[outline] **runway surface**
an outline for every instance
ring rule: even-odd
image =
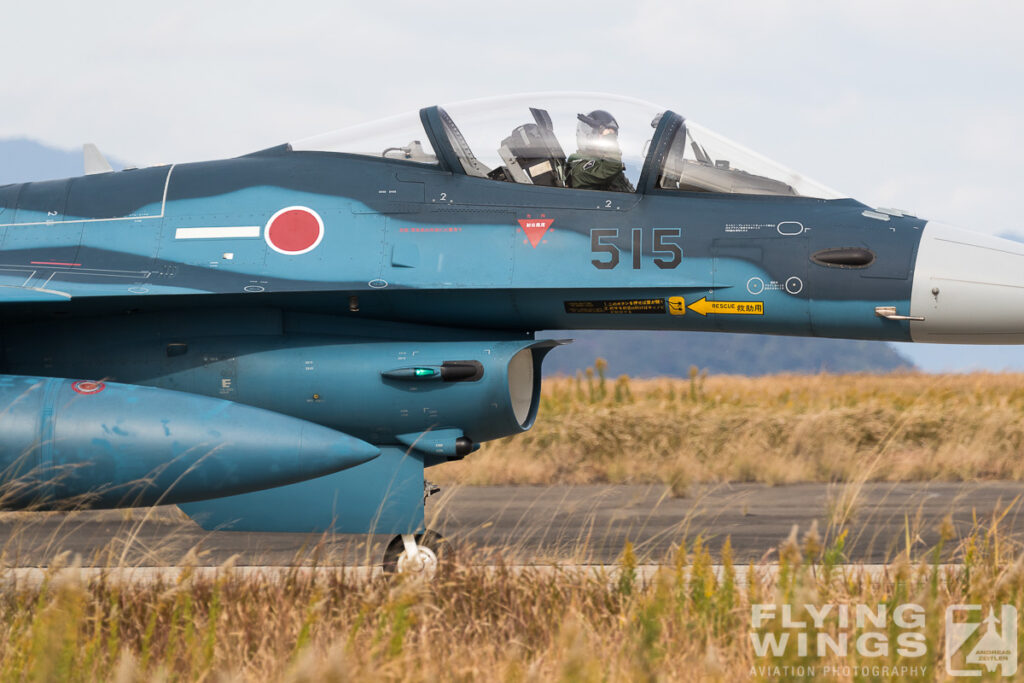
[[[464,561],[492,564],[499,559],[515,564],[552,563],[605,564],[615,562],[628,539],[634,544],[642,562],[665,562],[682,539],[706,538],[715,554],[728,536],[738,563],[778,560],[777,549],[795,529],[799,540],[815,525],[824,543],[846,528],[846,559],[853,563],[884,563],[905,550],[909,539],[913,553],[920,554],[938,543],[940,522],[949,515],[958,538],[968,533],[975,524],[988,527],[995,514],[1001,517],[999,527],[1004,537],[1024,544],[1024,482],[831,485],[807,484],[777,486],[738,484],[695,488],[687,498],[674,498],[664,486],[457,487],[430,498],[427,511],[428,524],[452,540]],[[83,566],[173,566],[192,548],[200,565],[216,566],[235,556],[235,564],[279,566],[300,563],[367,565],[378,562],[387,539],[381,537],[203,531],[175,508],[148,510],[57,513],[0,513],[1,566],[46,567],[63,551],[80,556]]]

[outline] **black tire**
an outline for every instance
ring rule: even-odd
[[[416,544],[431,550],[437,558],[439,570],[450,563],[454,554],[454,549],[451,543],[438,532],[428,529],[425,533],[415,535]],[[391,541],[385,551],[382,564],[384,574],[393,575],[398,573],[398,562],[405,550],[401,535],[396,535]]]

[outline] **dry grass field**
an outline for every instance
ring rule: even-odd
[[[929,375],[914,373],[828,375],[708,376],[693,369],[690,380],[607,378],[601,360],[584,375],[545,381],[540,411],[534,429],[520,436],[485,444],[480,452],[430,471],[431,478],[441,482],[471,484],[639,483],[664,482],[683,495],[690,483],[728,481],[779,483],[851,481],[911,481],[989,479],[1020,480],[1024,475],[1024,374]]]
[[[19,584],[0,569],[0,679],[7,681],[377,681],[532,681],[783,680],[825,678],[836,680],[932,680],[943,677],[942,627],[946,605],[962,603],[1024,607],[1024,560],[989,524],[960,539],[945,535],[962,567],[939,566],[939,552],[919,557],[900,557],[881,573],[843,567],[843,537],[824,549],[814,532],[781,544],[778,567],[733,568],[727,546],[715,566],[699,538],[682,544],[654,575],[639,573],[635,554],[627,544],[616,568],[589,571],[450,564],[433,580],[358,576],[341,570],[314,571],[303,566],[275,575],[246,574],[227,565],[211,576],[186,569],[177,580],[122,582],[110,575],[84,581],[51,572],[42,583]],[[845,633],[851,643],[868,634],[872,652],[800,653],[795,645],[759,657],[752,644],[751,633],[762,639],[793,632],[780,621],[781,605],[863,605],[887,615],[881,624],[844,624],[836,610],[811,630],[812,643],[819,632],[838,642]],[[906,603],[916,604],[917,620],[909,626],[894,621],[894,607]],[[751,604],[774,604],[775,618],[755,625]],[[897,641],[911,631],[919,644],[916,652],[899,651]],[[883,653],[877,644],[891,642]]]

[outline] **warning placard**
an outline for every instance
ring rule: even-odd
[[[692,304],[690,304],[688,308],[702,315],[714,314],[737,315],[764,315],[764,303],[760,301],[709,301],[705,298],[702,298]]]
[[[579,301],[564,301],[565,312],[571,314],[666,314],[666,303],[664,298],[654,298],[652,299],[603,300]]]

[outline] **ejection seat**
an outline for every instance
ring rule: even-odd
[[[686,132],[676,136],[665,162],[659,184],[662,188],[693,192],[710,192],[788,196],[798,196],[796,190],[790,185],[779,180],[750,173],[732,166],[728,160],[714,160],[704,148]],[[695,160],[686,158],[687,142]]]
[[[554,187],[566,187],[566,157],[555,135],[551,118],[547,111],[531,107],[530,111],[536,123],[529,123],[516,127],[509,136],[503,140],[498,152],[505,165],[501,169],[513,182]]]

